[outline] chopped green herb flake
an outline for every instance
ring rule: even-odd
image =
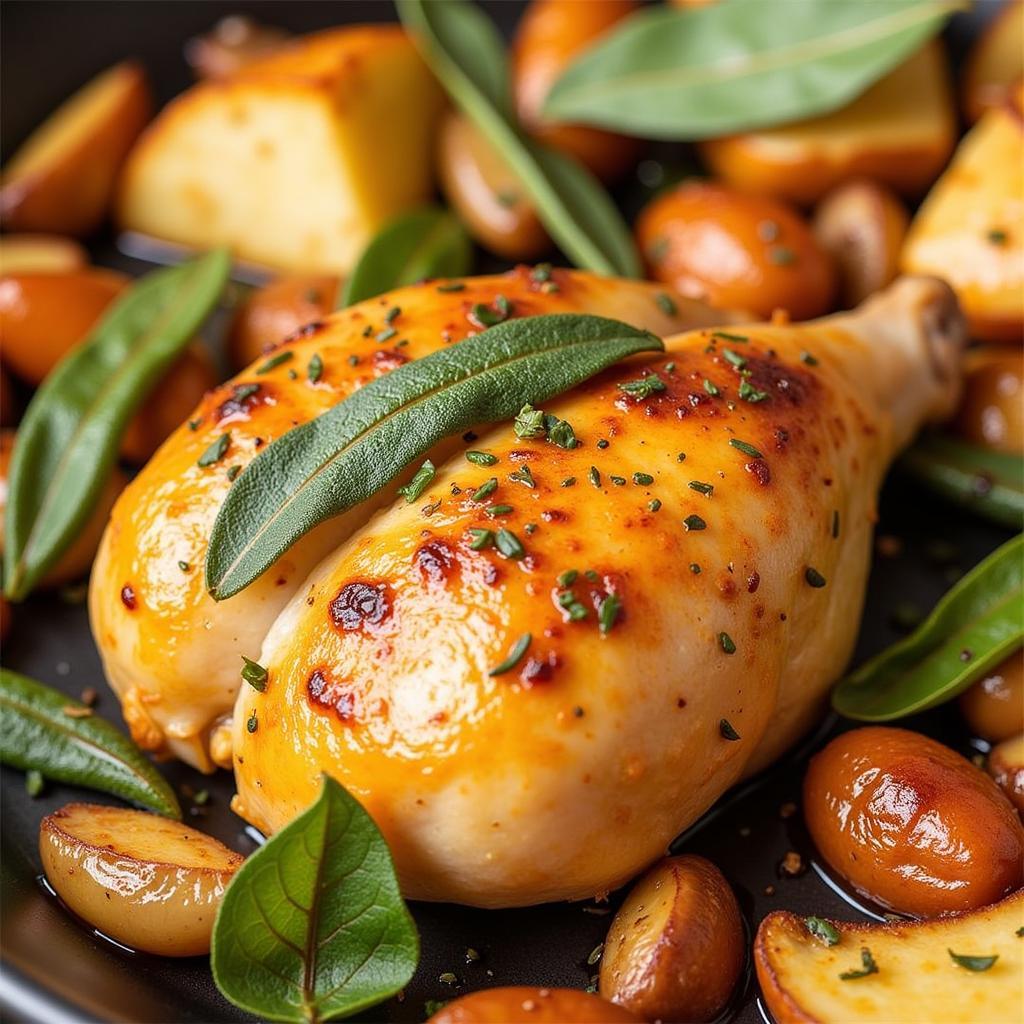
[[[666,363],[664,368],[666,372],[674,372],[676,368],[676,364],[677,363],[673,362]]]
[[[701,481],[693,480],[688,482],[688,487],[693,490],[710,497],[713,493],[714,489],[713,485]]]
[[[494,493],[498,486],[498,481],[496,477],[492,477],[477,489],[471,496],[471,500],[475,502],[482,502],[488,499]]]
[[[323,364],[322,357],[318,354],[314,354],[310,359],[307,365],[307,378],[312,383],[316,383],[321,379],[323,371]]]
[[[501,528],[497,532],[495,539],[496,546],[500,553],[513,560],[521,560],[525,555],[525,549],[518,537],[511,531],[505,528]]]
[[[711,331],[711,337],[721,339],[737,343],[748,343],[750,339],[746,336],[727,332],[719,330]]]
[[[846,981],[860,979],[870,975],[879,973],[879,969],[868,947],[861,947],[861,957],[862,969],[846,971],[839,975],[840,980]]]
[[[620,476],[614,475],[610,475],[609,480],[610,478],[611,482],[617,486],[624,486],[627,482],[625,478]]]
[[[840,939],[840,935],[838,931],[829,921],[813,916],[809,916],[804,919],[805,926],[810,934],[819,939],[827,946],[833,946],[839,943]]]
[[[267,360],[255,371],[257,375],[264,375],[284,363],[288,362],[294,358],[294,352],[290,350],[286,350],[281,352]]]
[[[719,724],[719,730],[722,738],[731,741],[738,741],[741,737],[727,719],[721,718]]]
[[[401,314],[401,308],[396,306],[389,309],[385,316],[385,323],[392,324],[397,317]]]
[[[605,634],[610,632],[617,620],[622,607],[621,599],[615,594],[608,594],[601,603],[598,614],[600,633]]]
[[[198,466],[204,468],[214,465],[220,461],[227,452],[230,442],[230,434],[226,433],[219,436],[203,453],[196,462]]]
[[[236,464],[232,466],[227,470],[226,475],[229,481],[233,483],[241,471],[242,467]]]
[[[553,268],[550,263],[542,263],[535,266],[531,272],[530,277],[535,282],[541,283],[548,282],[551,278]]]
[[[398,334],[397,330],[390,326],[376,334],[376,341],[383,343],[390,340]]]
[[[686,452],[679,452],[676,457],[676,461],[680,463],[684,462],[686,459]]]
[[[508,480],[519,483],[531,489],[535,489],[536,482],[528,465],[523,464],[519,469],[509,475]]]
[[[733,349],[725,348],[721,351],[723,356],[730,364],[739,369],[746,367],[747,363],[747,359],[732,350]]]
[[[796,256],[792,249],[784,246],[777,246],[769,250],[769,258],[774,265],[781,266],[788,266],[796,263]]]
[[[706,529],[707,524],[703,518],[695,514],[691,514],[683,520],[684,526],[687,531],[696,531]]]
[[[360,360],[358,356],[353,354],[348,357],[348,364],[353,367],[357,366],[359,364]]]
[[[689,567],[692,574],[697,575],[701,574],[701,566],[698,564],[700,563],[692,562]]]
[[[990,243],[1000,246],[1004,246],[1008,241],[1008,233],[1001,229],[992,229],[987,232],[987,238]]]
[[[719,645],[724,653],[731,655],[736,652],[736,645],[727,632],[719,632],[718,637]]]
[[[678,311],[677,305],[667,293],[661,292],[656,295],[656,300],[659,307],[666,315],[673,316],[677,315]]]
[[[587,569],[584,574],[587,579],[591,582],[596,583],[600,581],[599,575],[596,571],[592,569]]]
[[[599,439],[597,442],[597,447],[603,450],[608,448],[610,443],[607,439]]]
[[[535,408],[528,404],[522,407],[514,422],[514,431],[518,437],[526,439],[540,438],[546,434],[545,417],[543,411]]]
[[[466,460],[475,465],[488,466],[494,465],[499,461],[497,457],[492,454],[479,451],[472,450],[465,453]]]
[[[989,955],[985,956],[971,955],[963,955],[955,953],[952,949],[948,949],[949,956],[956,965],[969,971],[976,972],[983,972],[989,970],[999,959],[999,955]]]
[[[487,515],[493,518],[496,517],[510,514],[513,510],[513,506],[506,504],[498,504],[490,507],[485,510]]]
[[[297,372],[291,367],[287,372],[288,378],[291,380],[297,380],[298,376]]]
[[[588,478],[591,484],[596,488],[601,489],[601,475],[599,470],[595,466],[591,466],[588,472]]]
[[[532,534],[536,531],[537,527],[536,523],[532,522],[525,524],[524,530],[528,535]]]
[[[648,510],[652,512],[656,512],[660,510],[662,506],[660,499],[655,498],[648,502]]]
[[[494,543],[494,532],[488,529],[474,528],[470,528],[468,532],[473,539],[470,544],[471,549],[477,551],[485,550]]]
[[[666,391],[666,384],[655,374],[649,374],[636,379],[618,384],[618,388],[638,400],[643,400],[658,392]]]
[[[566,588],[571,587],[578,577],[578,571],[574,569],[563,571],[557,578],[557,583],[562,588]]]
[[[587,610],[585,606],[577,600],[574,594],[571,590],[564,590],[558,593],[558,602],[561,608],[566,611],[570,621],[581,621],[587,617]]]
[[[188,426],[190,430],[194,432],[198,429],[202,422],[202,418],[196,418],[188,421]]]
[[[730,438],[729,445],[752,458],[763,458],[762,453],[752,445],[746,442],[736,438]]]
[[[826,580],[814,567],[808,567],[804,574],[806,582],[813,588],[822,588],[826,586]]]
[[[802,362],[809,366],[816,366],[819,364],[819,360],[809,352],[803,350],[800,354],[800,358]]]
[[[247,720],[246,725],[247,731],[251,734],[256,732],[258,728],[258,719],[255,711],[253,711]]]
[[[426,460],[408,484],[398,488],[398,493],[404,496],[408,504],[417,500],[428,486],[435,476],[435,466],[430,460]]]
[[[187,561],[179,560],[177,564],[180,570],[187,573],[190,569],[190,565]]]
[[[250,383],[235,386],[232,391],[232,398],[235,402],[240,403],[256,394],[260,389],[260,384]]]
[[[764,401],[769,397],[768,393],[760,390],[753,386],[748,379],[743,379],[740,384],[738,391],[738,397],[742,400],[752,403],[758,403]]]
[[[718,397],[721,393],[720,389],[709,379],[705,378],[703,381],[703,386],[708,395],[714,397]]]
[[[561,487],[566,488],[574,486],[576,483],[576,478],[571,476],[566,478],[561,481]]]
[[[255,661],[243,655],[241,655],[244,664],[241,670],[241,677],[246,682],[254,689],[260,692],[265,690],[268,678],[268,673],[267,669]]]
[[[466,285],[462,282],[450,282],[436,286],[436,290],[440,293],[449,293],[460,292],[465,290]]]
[[[31,769],[26,772],[25,781],[25,789],[27,794],[34,799],[41,795],[43,791],[45,782],[43,775],[37,770]]]
[[[572,426],[566,421],[549,414],[545,414],[544,419],[548,441],[564,449],[570,450],[576,448],[578,443]]]
[[[532,642],[532,634],[524,633],[515,643],[504,660],[489,671],[488,675],[492,677],[503,674],[513,669],[519,662],[525,654]]]
[[[637,471],[639,472],[634,472],[632,479],[634,484],[640,486],[651,486],[654,482],[654,478],[651,474]]]
[[[485,327],[491,327],[503,322],[509,317],[512,308],[511,304],[507,298],[499,294],[491,305],[480,303],[475,304],[471,310],[471,317],[479,324]]]

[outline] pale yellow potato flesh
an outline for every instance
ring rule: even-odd
[[[763,920],[755,941],[755,964],[764,999],[777,1024],[829,1024],[854,1021],[896,1024],[938,1021],[948,1024],[1019,1024],[1024,1008],[1024,941],[1018,933],[1024,924],[1024,889],[994,905],[964,914],[915,923],[863,924],[832,922],[841,939],[832,947],[809,933],[802,917],[786,912],[774,912]],[[972,971],[955,963],[949,951],[961,956],[999,958],[985,971]],[[879,971],[864,977],[841,980],[841,973],[862,969],[861,951],[868,948]]]
[[[215,914],[227,885],[244,858],[211,837],[181,823],[147,812],[75,802],[44,818],[40,826],[40,854],[47,879],[65,904],[77,915],[105,935],[133,949],[174,957],[208,954]]]
[[[52,272],[57,273],[74,270],[84,267],[88,261],[87,253],[81,245],[71,239],[57,235],[26,233],[0,236],[0,275],[23,273]]]

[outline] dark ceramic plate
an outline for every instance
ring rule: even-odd
[[[22,773],[2,769],[2,882],[0,1003],[8,1020],[46,1024],[86,1021],[251,1021],[216,992],[205,959],[170,961],[125,951],[71,918],[39,882],[37,831],[40,817],[83,793],[53,784],[35,801],[26,794]],[[151,73],[159,98],[167,99],[189,83],[180,44],[222,16],[243,9],[256,18],[300,32],[343,22],[391,20],[389,3],[41,3],[6,0],[2,8],[2,130],[5,155],[62,98],[96,71],[130,54],[141,58]],[[425,1003],[483,987],[514,984],[586,987],[595,970],[587,961],[602,940],[621,892],[604,905],[560,905],[492,913],[447,905],[414,905],[424,949],[419,970],[403,996],[376,1010],[375,1020],[423,1021]],[[761,778],[727,795],[672,850],[702,853],[718,865],[738,893],[751,935],[764,915],[776,909],[861,920],[874,912],[855,903],[819,869],[795,813],[808,754],[839,726],[830,719],[800,749]],[[955,577],[1005,540],[1006,533],[924,497],[895,471],[883,495],[878,535],[894,538],[875,561],[856,656],[858,662],[896,640],[912,619],[929,609]],[[105,690],[82,599],[40,595],[16,609],[15,627],[2,655],[5,664],[76,696],[89,686]],[[190,821],[246,854],[256,846],[228,805],[233,789],[230,776],[203,777],[182,765],[171,765],[166,774],[186,792],[208,789],[209,802],[191,809]],[[945,707],[909,723],[970,754],[970,743],[954,709]],[[756,984],[750,972],[723,1019],[752,1024],[763,1019]],[[505,30],[516,20],[519,4],[489,5]],[[95,250],[100,261],[127,266],[108,240],[99,239]],[[779,868],[789,851],[800,854],[802,868],[794,878]],[[116,701],[105,691],[97,710],[120,724]],[[974,26],[962,21],[951,28],[954,49]],[[677,147],[657,154],[669,162],[686,163]],[[467,962],[466,949],[478,950],[479,959]],[[455,985],[438,980],[453,973]]]

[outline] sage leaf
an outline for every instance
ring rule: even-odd
[[[112,306],[85,340],[66,355],[38,389],[19,428],[10,469],[4,560],[7,596],[15,601],[24,598],[74,541],[92,513],[116,459],[119,440],[129,420],[187,344],[215,304],[227,280],[231,260],[226,250],[216,250],[194,261],[150,273],[131,286]]]
[[[941,599],[927,619],[914,633],[873,659],[840,682],[832,694],[833,707],[845,717],[870,722],[888,721],[931,708],[955,697],[1024,643],[1024,535],[1019,535],[994,552],[965,576]]]
[[[181,819],[181,811],[173,789],[140,750],[109,722],[92,714],[88,706],[25,676],[7,669],[0,669],[0,762],[25,771],[37,771],[48,779],[109,793],[168,817]]]
[[[358,1013],[396,994],[413,976],[419,953],[418,934],[400,893],[388,848],[371,818],[351,795],[330,777],[324,775],[319,800],[248,858],[229,884],[217,914],[212,936],[211,967],[218,989],[233,1005],[273,1021],[318,1022]]]
[[[1002,525],[1017,529],[1024,520],[1024,462],[1019,455],[994,451],[940,434],[931,434],[920,439],[900,460],[900,468],[944,498]]]
[[[367,245],[341,292],[340,308],[371,298],[398,287],[437,277],[461,277],[471,270],[472,251],[469,237],[459,221],[449,212],[438,207],[428,206],[403,214],[386,224]]]
[[[386,376],[375,379],[320,416],[287,432],[262,451],[235,482],[215,520],[206,559],[206,584],[214,599],[226,599],[249,585],[303,535],[322,522],[372,497],[438,441],[480,424],[514,418],[524,404],[538,402],[564,392],[625,357],[638,352],[664,350],[661,340],[651,334],[615,320],[575,314],[553,314],[503,322],[465,341],[402,366]]]
[[[655,139],[694,140],[762,128],[826,113],[849,103],[938,32],[951,13],[965,5],[951,0],[888,0],[884,3],[847,3],[824,0],[729,0],[708,6],[683,10],[653,6],[631,17],[575,60],[558,79],[546,98],[543,113],[550,120],[589,124]]]
[[[642,277],[640,262],[629,229],[611,198],[593,175],[575,160],[523,137],[514,124],[509,96],[507,60],[501,40],[485,13],[467,0],[395,0],[400,18],[447,93],[519,177],[547,231],[575,265],[598,273],[631,277]]]

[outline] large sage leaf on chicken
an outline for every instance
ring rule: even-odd
[[[883,3],[830,0],[728,0],[707,6],[682,10],[658,6],[634,15],[572,63],[548,93],[543,113],[554,121],[586,123],[651,138],[681,140],[707,138],[784,123],[829,112],[850,102],[939,31],[949,14],[965,5],[954,0],[887,0]]]
[[[939,434],[930,434],[921,438],[900,460],[900,467],[940,495],[993,521],[1014,529],[1019,528],[1024,518],[1024,462],[1018,454],[999,452]]]
[[[500,37],[484,12],[467,0],[395,0],[401,20],[418,44],[423,56],[456,105],[460,107],[519,177],[548,233],[577,266],[602,274],[641,277],[641,268],[630,231],[611,198],[593,175],[575,160],[525,139],[515,126],[509,98],[507,60]]]
[[[428,206],[406,213],[391,221],[370,241],[345,284],[341,296],[341,307],[374,297],[394,288],[437,277],[458,277],[469,273],[472,255],[469,237],[460,223],[450,212],[434,206]]]
[[[955,697],[1024,643],[1024,535],[1019,535],[981,562],[943,597],[926,621],[909,637],[885,651],[840,682],[833,694],[833,707],[846,717],[871,722],[888,721],[931,708]]]
[[[24,598],[72,543],[92,513],[116,459],[119,440],[129,420],[204,321],[222,292],[231,265],[227,251],[217,250],[182,266],[158,270],[143,277],[118,299],[85,340],[70,351],[39,387],[19,428],[10,468],[4,559],[7,596],[16,600]]]
[[[215,983],[228,1000],[245,1010],[273,1021],[320,1022],[360,1012],[394,995],[409,981],[417,964],[419,945],[416,928],[402,899],[387,845],[369,815],[336,781],[324,775],[319,800],[245,861],[226,890],[213,930],[211,964]]]
[[[663,343],[653,334],[611,319],[574,314],[553,314],[503,322],[476,336],[412,362],[374,380],[319,417],[287,432],[259,454],[237,479],[215,519],[206,560],[206,584],[216,600],[231,597],[250,584],[303,535],[322,522],[367,499],[390,483],[405,467],[439,441],[479,424],[514,418],[525,403],[536,404],[565,391],[632,353],[663,350]]]
[[[86,705],[27,677],[6,669],[0,669],[0,762],[25,771],[37,771],[46,778],[112,794],[166,816],[180,819],[181,811],[173,789],[140,750],[109,722],[94,715]]]

